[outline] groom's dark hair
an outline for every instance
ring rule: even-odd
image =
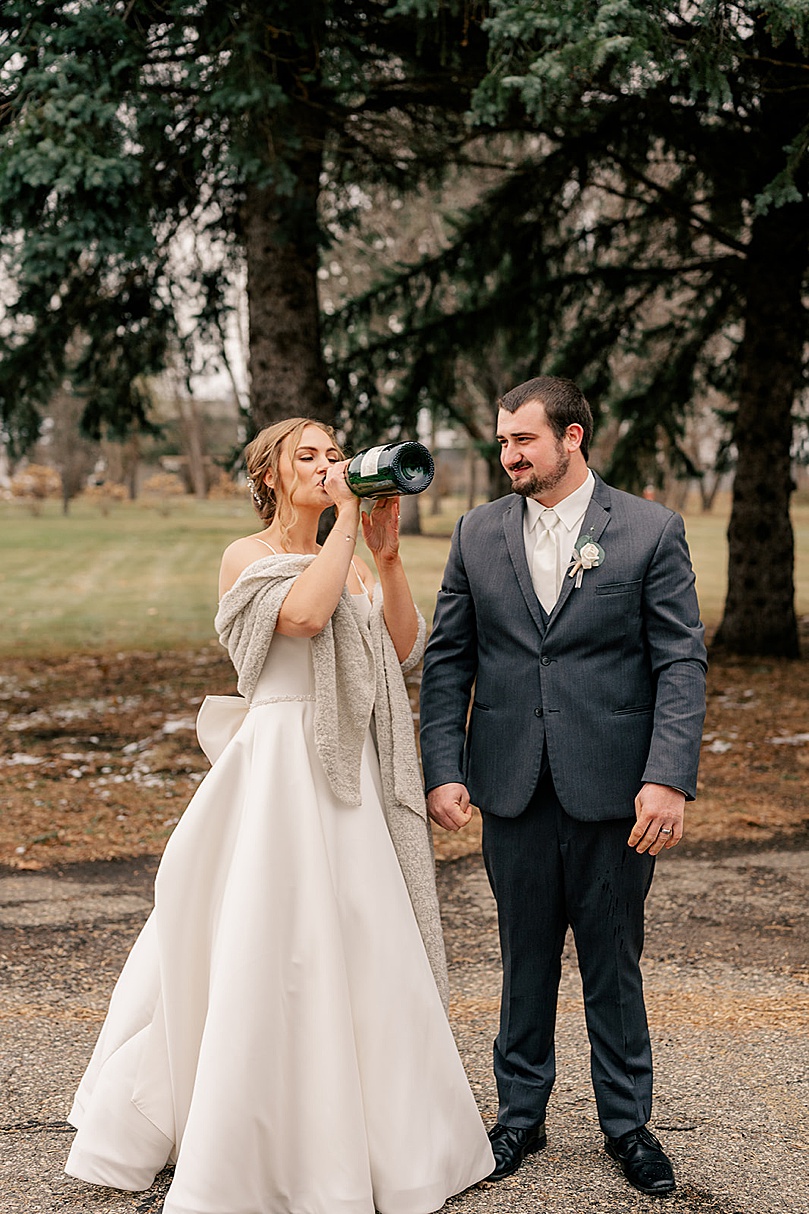
[[[536,401],[543,405],[548,422],[557,439],[563,439],[568,425],[577,424],[583,428],[583,436],[580,448],[584,459],[588,459],[590,442],[593,432],[593,419],[590,407],[582,392],[574,382],[565,378],[549,376],[539,376],[513,388],[497,401],[497,407],[513,414],[523,404]]]

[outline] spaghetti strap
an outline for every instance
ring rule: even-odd
[[[360,575],[355,563],[354,558],[351,559],[351,564],[359,583],[361,587],[361,592],[370,602],[371,598],[362,578]]]
[[[263,540],[258,537],[254,537],[258,542],[268,548],[274,555],[278,555],[277,550],[273,548],[270,544]]]

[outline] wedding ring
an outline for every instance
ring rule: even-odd
[[[660,828],[659,832],[660,834],[669,835],[673,833],[672,828]]]

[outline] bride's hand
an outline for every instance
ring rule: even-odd
[[[323,487],[335,506],[339,507],[347,504],[354,504],[359,505],[359,500],[351,491],[346,480],[346,471],[349,461],[345,460],[330,465],[323,480]]]
[[[398,557],[399,549],[399,521],[400,505],[398,497],[376,499],[370,513],[362,513],[363,538],[376,563],[392,561]]]

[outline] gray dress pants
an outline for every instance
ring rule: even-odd
[[[640,968],[644,934],[644,901],[653,877],[654,859],[627,847],[632,818],[587,823],[572,819],[561,807],[547,768],[528,808],[514,819],[483,813],[483,856],[497,905],[503,966],[503,988],[499,1032],[494,1045],[494,1066],[499,1098],[499,1122],[522,1129],[542,1121],[555,1078],[554,1036],[562,951],[568,925],[573,931],[582,982],[591,1055],[591,1072],[600,1123],[604,1133],[614,1138],[649,1121],[652,1098],[652,1063]]]

